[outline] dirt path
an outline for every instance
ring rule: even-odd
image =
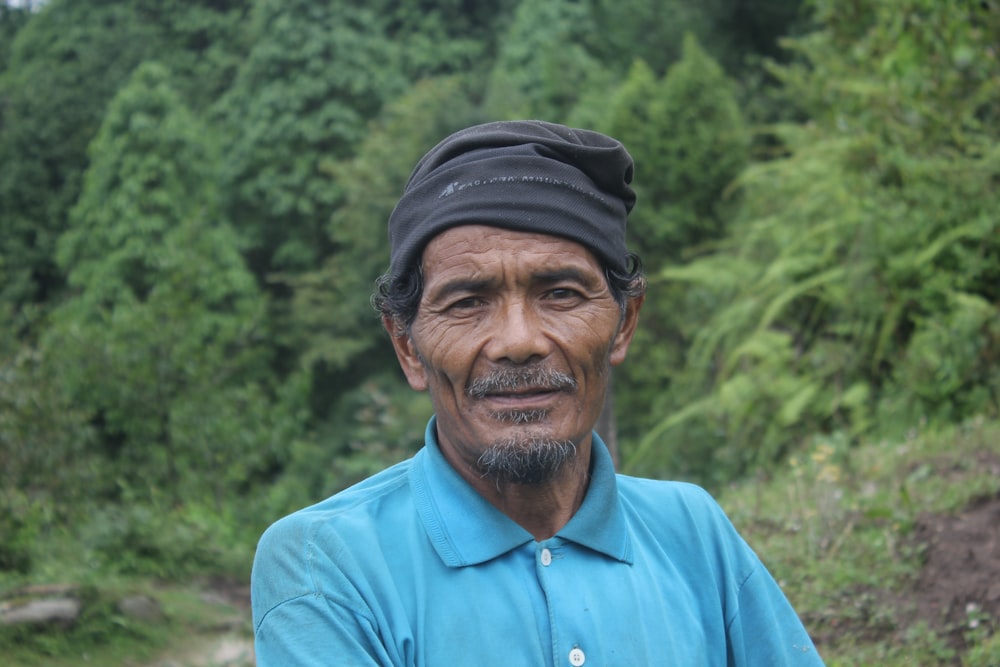
[[[174,648],[145,667],[255,667],[252,638],[236,635],[225,635],[214,637],[195,637],[190,644],[182,648]]]
[[[248,586],[215,581],[202,596],[202,601],[226,610],[216,626],[184,638],[183,642],[172,646],[166,650],[153,662],[147,663],[142,667],[255,667],[253,640],[248,631],[251,621],[249,590]]]

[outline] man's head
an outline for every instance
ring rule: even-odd
[[[622,361],[635,328],[644,287],[639,260],[625,249],[625,222],[634,202],[631,158],[620,143],[604,135],[536,121],[490,123],[456,133],[431,150],[416,167],[389,222],[391,265],[375,296],[404,371],[413,388],[430,391],[438,419],[438,439],[448,459],[501,481],[541,483],[555,475],[581,444],[589,444],[591,431],[603,404],[610,366]]]

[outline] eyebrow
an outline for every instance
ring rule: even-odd
[[[432,302],[439,302],[447,299],[455,294],[480,292],[489,288],[494,281],[458,278],[451,280],[445,282],[428,293],[428,300]]]
[[[578,268],[574,267],[564,267],[551,270],[543,271],[538,272],[532,275],[532,280],[538,282],[548,284],[566,281],[575,282],[583,286],[592,287],[595,281],[600,279],[602,275],[593,275]]]
[[[498,281],[487,279],[456,278],[445,282],[428,293],[428,299],[432,302],[439,302],[457,294],[476,293],[495,288]],[[531,275],[531,282],[545,285],[568,281],[573,282],[585,287],[593,288],[595,281],[601,277],[592,275],[575,267],[564,267],[555,269],[538,271]]]

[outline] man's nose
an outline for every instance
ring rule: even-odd
[[[517,300],[505,304],[497,310],[491,328],[490,340],[487,346],[487,353],[491,361],[504,361],[520,364],[548,356],[551,350],[552,341],[548,336],[539,313],[528,303],[522,300]]]

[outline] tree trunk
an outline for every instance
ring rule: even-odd
[[[608,386],[602,411],[595,426],[595,429],[606,444],[608,448],[616,468],[617,469],[619,462],[618,447],[615,416],[614,411],[613,388],[610,376]]]

